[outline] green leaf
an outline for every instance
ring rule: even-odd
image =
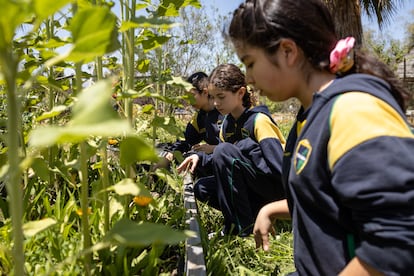
[[[122,120],[118,120],[106,121],[101,123],[85,125],[76,126],[54,127],[40,127],[31,131],[29,138],[29,144],[33,147],[48,147],[57,144],[73,143],[78,143],[85,140],[91,136],[114,137],[121,136],[130,132],[130,125],[126,120]]]
[[[191,5],[197,8],[200,8],[201,6],[200,2],[197,0],[162,0],[160,5],[155,13],[159,16],[178,16],[179,14],[179,10],[189,5]]]
[[[43,20],[52,15],[59,10],[69,3],[74,2],[74,0],[35,0],[33,1],[34,11],[36,15],[36,21],[40,23]]]
[[[153,148],[153,147],[148,144],[141,138],[137,136],[131,136],[122,140],[120,144],[120,161],[122,165],[129,165],[133,164],[137,162],[147,161],[158,162],[158,157]]]
[[[47,164],[43,158],[36,158],[32,160],[32,162],[31,166],[37,176],[41,178],[44,181],[49,181],[50,179],[49,169]]]
[[[149,30],[144,30],[141,34],[139,39],[137,39],[137,43],[141,43],[145,52],[147,52],[154,49],[159,47],[166,43],[171,37],[172,36],[160,36]]]
[[[134,182],[132,179],[128,178],[122,180],[114,185],[108,188],[108,190],[112,190],[113,191],[119,195],[131,195],[135,196],[139,195],[152,198],[152,196],[148,189],[143,184],[138,182],[138,183]]]
[[[136,4],[135,8],[137,11],[141,9],[143,9],[149,6],[149,3],[143,3],[139,4]]]
[[[39,121],[55,117],[59,115],[64,111],[68,109],[68,107],[63,105],[58,105],[60,106],[55,106],[51,111],[45,112],[36,118],[36,121]]]
[[[117,37],[116,16],[106,7],[99,7],[95,6],[85,8],[78,11],[71,22],[69,28],[72,33],[74,46],[69,55],[68,59],[75,62],[81,62],[79,61],[87,62],[98,56],[115,51],[120,47],[120,44]]]
[[[119,244],[131,247],[139,247],[148,246],[152,244],[176,244],[182,241],[188,237],[195,237],[195,233],[191,231],[186,231],[182,232],[172,229],[166,225],[151,223],[144,223],[138,224],[127,219],[122,219],[116,223],[106,236],[106,239],[113,241]]]
[[[131,131],[131,127],[129,123],[126,119],[121,119],[111,105],[111,100],[112,90],[110,80],[101,81],[82,92],[79,97],[73,108],[73,118],[65,127],[55,126],[40,127],[33,130],[29,136],[29,145],[36,147],[47,147],[55,144],[72,143],[77,143],[85,140],[91,136],[113,137],[120,136],[127,134]]]
[[[167,84],[172,85],[178,86],[184,88],[184,90],[188,91],[192,89],[193,87],[193,85],[185,80],[181,77],[175,77],[173,76],[171,80],[167,81]]]
[[[155,172],[159,179],[163,180],[166,183],[173,189],[178,193],[180,193],[181,190],[182,192],[182,186],[179,184],[182,183],[178,181],[172,177],[170,172],[169,172],[164,169],[157,169]]]
[[[19,26],[30,19],[33,14],[31,9],[29,1],[21,1],[0,0],[0,6],[2,11],[3,11],[0,17],[0,52],[4,53],[8,47],[12,44],[14,35],[17,28]]]
[[[150,114],[151,112],[155,110],[155,109],[154,105],[150,104],[147,104],[143,106],[141,112],[142,110],[142,113]]]
[[[114,197],[110,199],[110,203],[109,214],[111,219],[115,214],[120,213],[121,217],[124,211],[124,208],[122,204],[115,198]]]
[[[119,30],[120,32],[124,32],[132,28],[152,28],[169,29],[180,25],[178,24],[165,19],[155,18],[148,18],[143,16],[139,16],[132,21],[123,21]]]
[[[97,83],[89,88],[84,90],[79,96],[78,101],[73,108],[73,112],[74,116],[72,121],[69,123],[72,125],[82,125],[99,124],[104,121],[120,120],[119,116],[112,106],[110,99],[112,94],[111,82],[106,80],[107,81],[101,81]]]
[[[148,59],[140,59],[139,61],[138,59],[137,65],[137,69],[140,73],[144,73],[148,71],[149,70],[150,60]]]
[[[173,135],[178,136],[181,134],[182,130],[179,128],[177,128],[177,124],[174,118],[175,117],[163,117],[157,116],[155,113],[155,116],[151,124],[156,127],[159,127],[167,131]]]
[[[55,224],[56,224],[56,220],[50,218],[46,218],[41,220],[36,221],[32,221],[28,222],[23,225],[23,231],[25,236],[27,237],[31,237],[44,230],[50,227]]]

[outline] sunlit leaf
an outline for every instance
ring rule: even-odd
[[[53,14],[68,4],[75,1],[76,0],[35,0],[33,1],[34,11],[36,15],[36,19],[39,23],[40,22]]]
[[[130,131],[130,124],[125,120],[114,120],[110,121],[107,121],[100,123],[88,125],[57,127],[40,127],[33,130],[30,135],[29,142],[30,145],[36,147],[46,147],[57,144],[74,143],[78,143],[92,136],[103,136],[101,137],[120,136]]]
[[[2,178],[2,172],[1,174],[2,169],[1,168],[7,164],[8,160],[7,152],[7,148],[4,148],[0,150],[0,178]]]
[[[136,98],[147,97],[151,97],[151,94],[148,89],[154,86],[152,85],[154,84],[149,84],[142,88],[138,91],[131,89],[126,90],[128,91],[123,91],[121,95],[121,98],[132,98],[132,99]]]
[[[69,123],[72,125],[98,124],[104,121],[107,121],[119,119],[119,115],[117,113],[113,108],[110,100],[112,93],[111,81],[101,81],[96,84],[85,90],[80,94],[78,98],[78,102],[74,105],[73,110],[73,120]]]
[[[137,136],[132,136],[126,138],[121,141],[120,146],[120,161],[122,165],[129,165],[133,164],[137,162],[147,161],[151,161],[155,162],[159,159],[153,147],[148,144],[141,138]]]
[[[67,110],[68,107],[63,105],[58,105],[60,106],[55,106],[51,111],[45,112],[36,118],[37,121],[39,121],[47,119],[52,118],[59,115],[64,111]]]
[[[133,181],[132,179],[128,178],[122,180],[114,185],[108,188],[108,190],[112,190],[113,191],[119,195],[133,195],[135,196],[139,195],[147,197],[152,197],[148,189],[142,183]]]
[[[44,219],[36,221],[32,221],[28,222],[23,225],[23,231],[25,236],[27,237],[31,237],[44,230],[45,230],[55,224],[56,224],[56,221],[55,220],[50,218],[45,218],[47,219]]]
[[[179,14],[179,10],[189,5],[191,5],[197,8],[200,8],[201,6],[200,2],[197,0],[162,0],[156,12],[158,16],[178,16]]]
[[[123,21],[119,30],[120,32],[124,32],[132,28],[156,28],[167,29],[175,27],[180,25],[178,23],[174,23],[170,21],[165,19],[155,18],[148,18],[143,16],[139,16],[132,21]]]
[[[172,36],[164,36],[156,34],[150,30],[146,30],[141,33],[141,35],[138,40],[137,38],[137,43],[141,43],[145,52],[147,52],[154,49],[159,47],[166,43],[171,37]]]
[[[143,223],[139,224],[127,219],[122,219],[116,223],[107,235],[105,239],[130,247],[137,247],[148,246],[152,244],[176,244],[184,240],[188,237],[195,237],[195,233],[191,231],[180,231],[174,230],[165,225],[152,223]]]
[[[122,215],[124,211],[123,205],[115,198],[111,198],[110,200],[110,204],[109,213],[110,218],[112,218],[115,214],[120,213]]]
[[[43,48],[48,50],[49,52],[50,50],[51,49],[61,47],[66,45],[68,43],[56,37],[43,41],[39,41],[37,45],[36,46],[41,49]],[[41,56],[46,56],[44,55],[43,55]]]
[[[148,59],[142,59],[138,60],[137,64],[137,68],[139,72],[144,73],[148,71],[149,70],[150,60]]]
[[[4,52],[11,44],[13,40],[14,35],[17,28],[19,26],[30,18],[33,14],[30,5],[29,1],[20,1],[0,0],[0,6],[2,11],[0,18],[0,51]]]
[[[136,4],[135,9],[138,10],[143,9],[149,6],[149,3],[142,3],[140,4]]]
[[[82,9],[77,12],[70,24],[69,28],[72,34],[74,46],[69,55],[68,59],[76,62],[81,61],[85,62],[103,54],[112,52],[118,49],[120,46],[117,35],[116,16],[106,7],[99,7],[95,6]]]
[[[141,111],[144,113],[149,113],[153,111],[154,109],[155,111],[155,109],[154,105],[150,104],[147,104],[143,106]]]
[[[4,164],[4,165],[0,167],[0,179],[2,179],[7,175],[9,168],[9,164]],[[4,157],[7,157],[7,155],[4,155]]]
[[[112,93],[110,80],[101,81],[82,92],[79,96],[78,101],[74,104],[73,111],[73,119],[65,126],[53,126],[39,127],[33,130],[29,137],[29,145],[37,147],[47,147],[55,144],[72,143],[78,143],[92,136],[115,137],[128,134],[131,129],[130,125],[126,119],[121,119],[113,108],[110,101]]]
[[[189,91],[192,87],[193,89],[193,85],[185,80],[181,77],[175,77],[173,76],[171,80],[167,81],[167,84],[172,85],[180,86],[181,87],[185,89],[183,90]]]

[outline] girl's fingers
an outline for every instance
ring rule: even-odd
[[[188,161],[186,158],[177,168],[177,172],[180,173],[188,167]]]
[[[259,232],[258,232],[254,235],[256,246],[257,249],[261,247],[262,247],[264,251],[268,251],[269,249],[269,238],[267,233],[265,234],[263,234]]]

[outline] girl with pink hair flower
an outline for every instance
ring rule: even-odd
[[[228,34],[241,61],[245,64],[247,81],[271,100],[284,101],[293,97],[299,99],[302,105],[286,144],[282,171],[287,199],[272,202],[261,208],[253,229],[257,247],[269,248],[269,233],[273,233],[274,219],[292,217],[296,275],[411,275],[414,270],[414,136],[404,114],[408,94],[389,68],[376,59],[367,55],[355,46],[353,37],[337,40],[334,23],[326,6],[319,0],[246,0],[234,12]]]

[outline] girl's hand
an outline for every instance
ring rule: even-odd
[[[290,215],[286,198],[281,200],[269,203],[261,208],[256,219],[253,231],[254,236],[256,244],[256,248],[262,247],[264,251],[269,251],[269,233],[275,236],[275,230],[273,226],[275,219],[290,219]]]
[[[197,144],[193,146],[192,145],[192,150],[196,151],[200,151],[204,152],[208,154],[212,153],[214,151],[215,145],[203,144]]]
[[[199,160],[199,156],[197,154],[193,154],[184,159],[184,160],[177,168],[177,172],[180,173],[184,171],[186,172],[189,169],[191,173],[194,173],[194,171],[197,165]]]
[[[273,226],[273,222],[274,222],[268,210],[269,209],[269,205],[265,205],[265,206],[261,208],[256,219],[253,231],[255,241],[256,245],[256,249],[262,247],[264,251],[268,251],[269,249],[269,233],[275,236],[275,230]]]

